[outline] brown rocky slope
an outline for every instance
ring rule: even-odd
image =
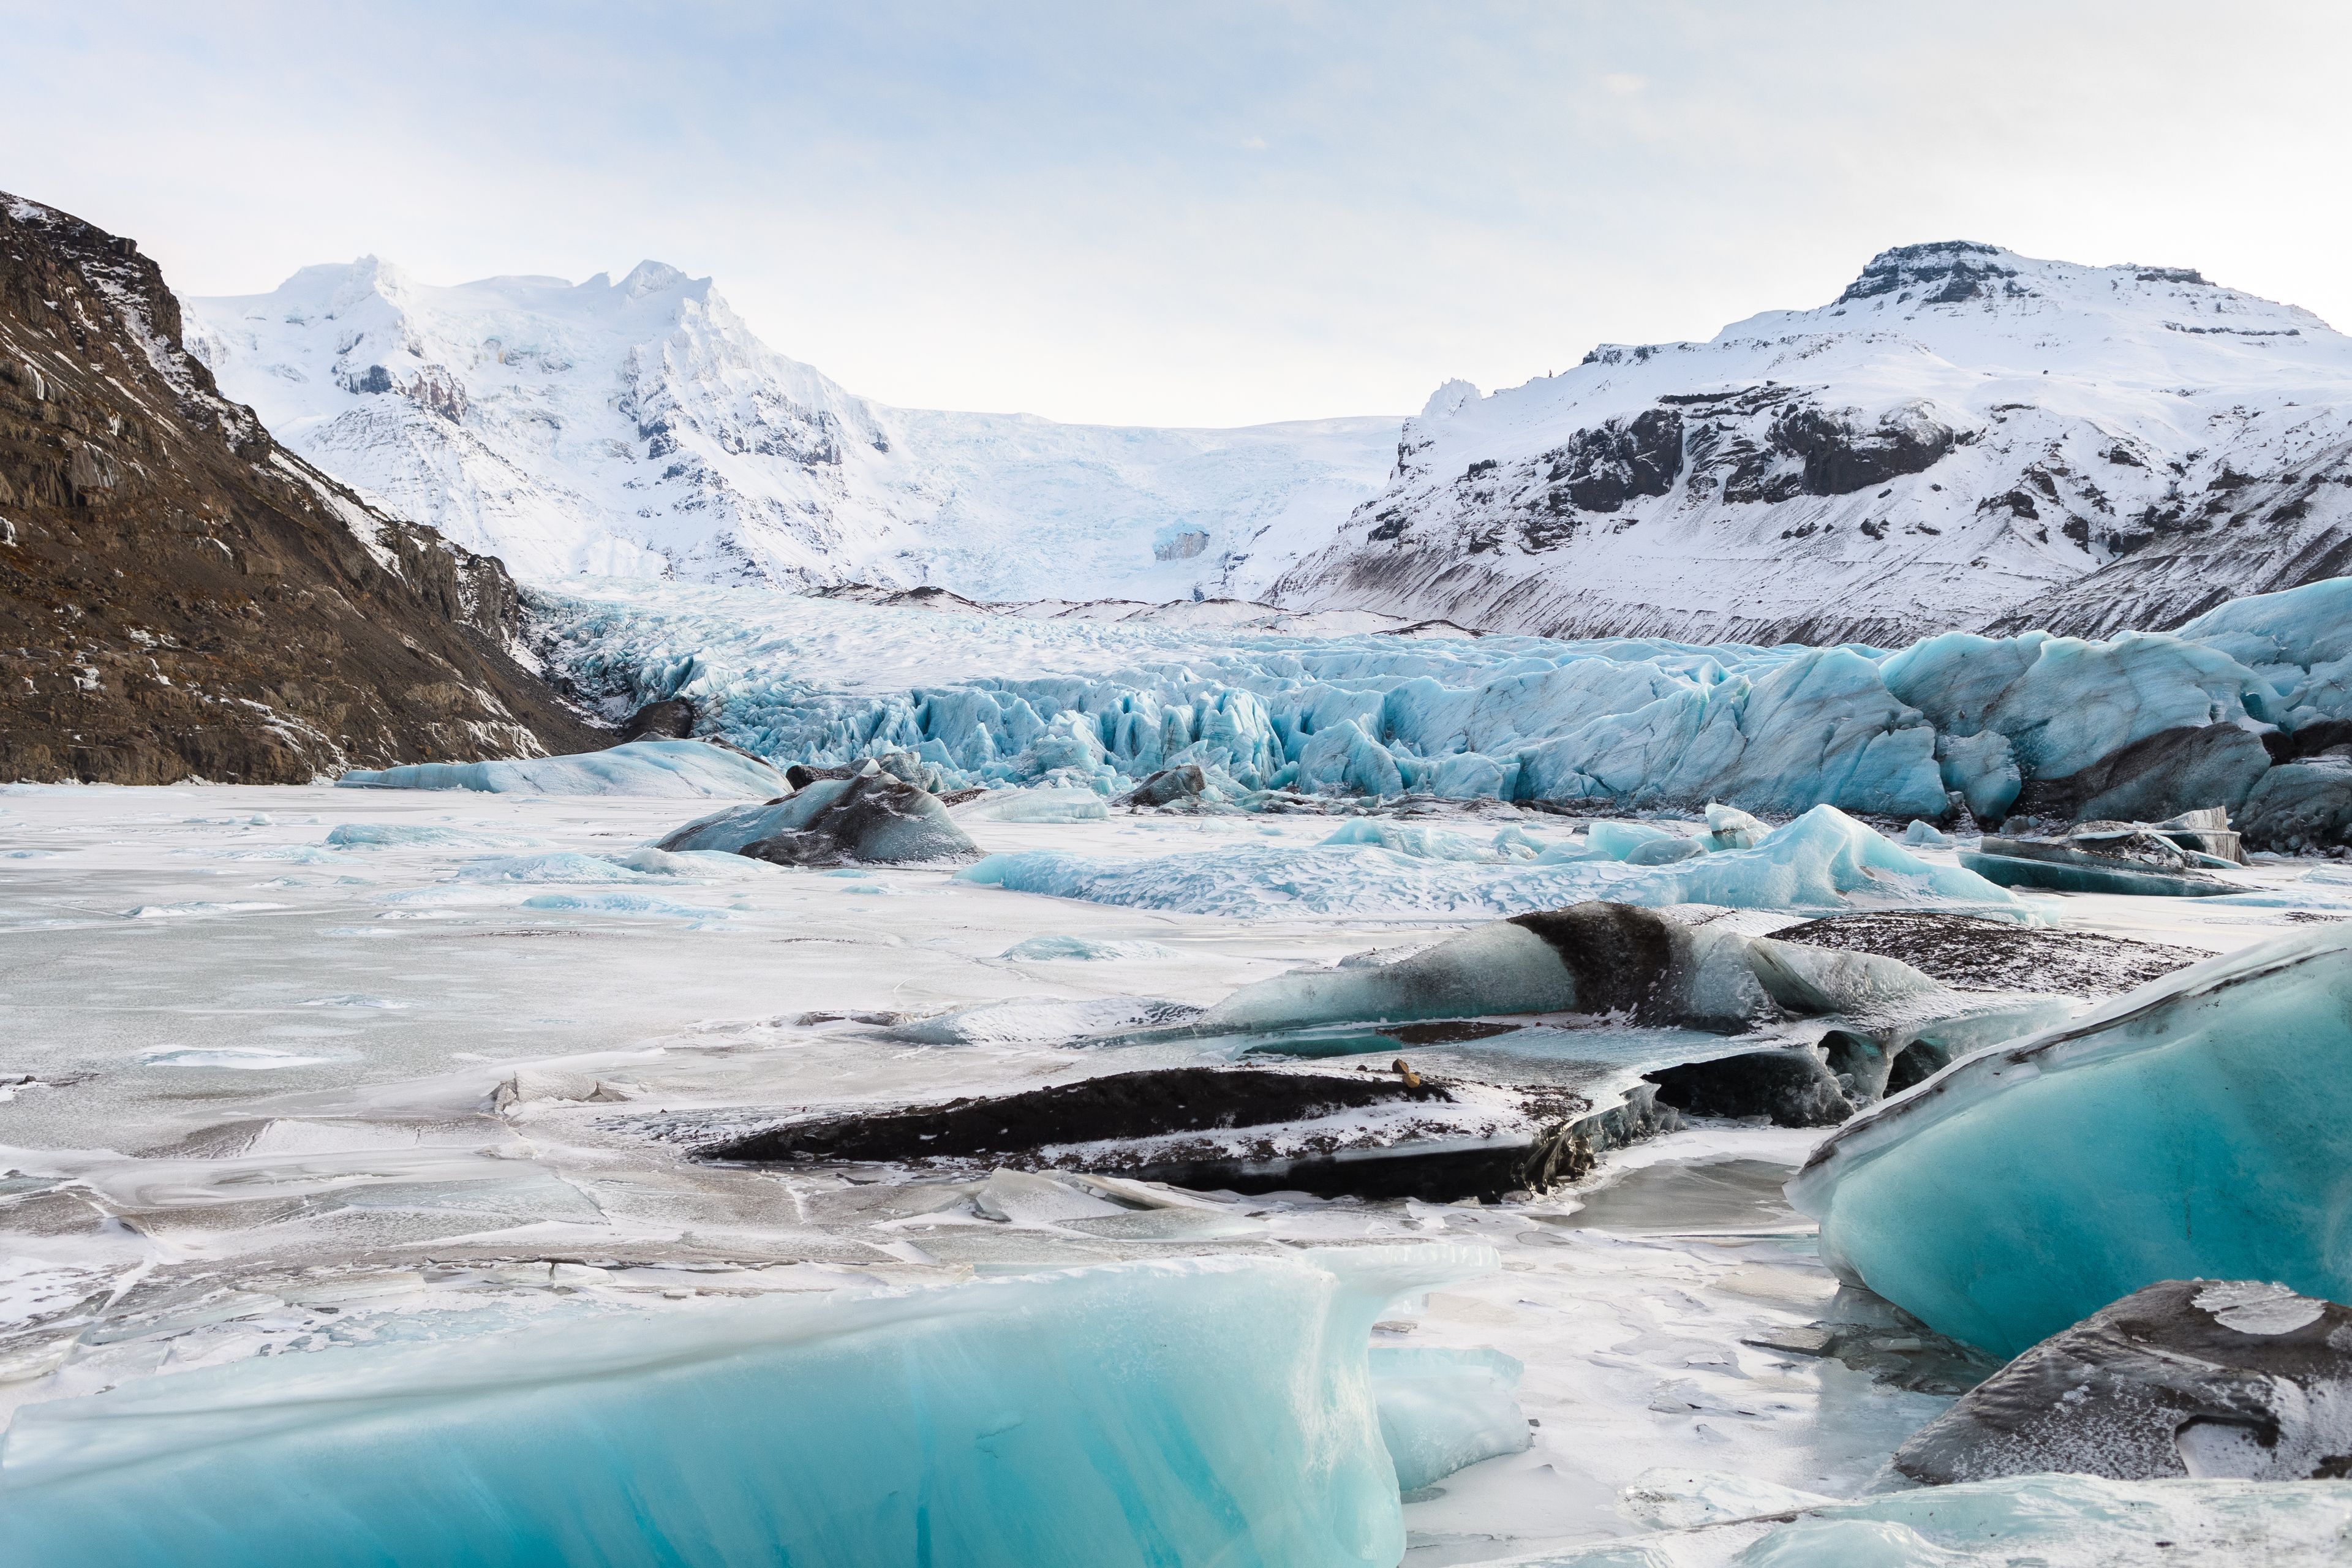
[[[180,308],[156,265],[127,239],[34,202],[0,194],[0,778],[155,784],[193,777],[220,782],[297,783],[350,767],[594,749],[613,738],[588,726],[526,665],[514,587],[499,562],[454,547],[431,530],[388,517],[277,444],[249,409],[220,396],[209,371],[182,350]]]

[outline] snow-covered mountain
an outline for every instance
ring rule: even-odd
[[[373,258],[304,268],[268,295],[185,300],[190,344],[230,395],[251,404],[278,437],[331,473],[474,550],[497,554],[525,581],[583,573],[805,587],[856,581],[940,585],[976,598],[1171,598],[1255,595],[1379,489],[1392,463],[1397,418],[1341,418],[1218,431],[1083,426],[1025,416],[898,410],[867,401],[761,342],[705,279],[649,260],[618,281],[506,276],[453,287],[426,286]]]
[[[1492,395],[1450,382],[1405,428],[1389,487],[1349,517],[1335,541],[1283,575],[1270,596],[1297,607],[1349,606],[1538,633],[1905,644],[1935,630],[1992,625],[2089,633],[2176,625],[2223,600],[2352,570],[2352,342],[2308,312],[2212,285],[2187,269],[2038,261],[1990,246],[1954,242],[1885,251],[1835,302],[1812,310],[1768,312],[1727,328],[1711,342],[1596,348],[1577,369]]]

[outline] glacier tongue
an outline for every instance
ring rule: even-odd
[[[2133,633],[2102,643],[2030,633],[2002,639],[1951,633],[1890,655],[1875,649],[1490,637],[1435,641],[955,614],[752,592],[576,581],[534,598],[549,656],[617,712],[678,696],[693,700],[730,741],[777,759],[834,764],[900,751],[940,770],[948,784],[1045,783],[1114,795],[1165,769],[1196,766],[1217,796],[1273,788],[1308,794],[1555,802],[1596,810],[1721,804],[1793,816],[1819,804],[1900,818],[1946,819],[1957,796],[1990,819],[2021,804],[2041,812],[2123,801],[2151,819],[2196,806],[2240,807],[2268,760],[2261,731],[2305,731],[2352,714],[2352,666],[2325,629],[2344,605],[2344,587],[2328,582],[2247,603],[2179,635]]]

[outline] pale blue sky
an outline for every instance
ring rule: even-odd
[[[906,405],[1019,409],[1075,420],[1207,424],[1413,409],[1446,376],[1507,385],[1573,363],[1595,342],[1701,337],[1757,310],[1823,302],[1885,246],[1962,237],[2075,260],[2174,263],[2352,324],[2343,100],[2352,8],[2321,4],[1318,4],[542,5],[0,4],[0,58],[9,105],[0,185],[133,235],[188,293],[257,291],[306,263],[375,252],[435,282],[506,272],[617,275],[646,255],[709,275],[770,342],[866,394]]]

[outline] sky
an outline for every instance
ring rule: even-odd
[[[10,103],[0,185],[135,237],[184,295],[262,292],[304,264],[377,254],[432,283],[516,273],[618,276],[647,256],[706,276],[769,343],[862,394],[903,406],[1024,411],[1078,422],[1212,426],[1412,410],[1451,376],[1493,390],[1573,364],[1595,342],[1702,338],[1756,311],[1824,303],[1886,246],[1961,237],[2081,262],[2177,264],[2352,326],[2343,91],[2352,8],[2339,4],[1801,3],[1125,3],[541,4],[0,3],[0,74]]]

